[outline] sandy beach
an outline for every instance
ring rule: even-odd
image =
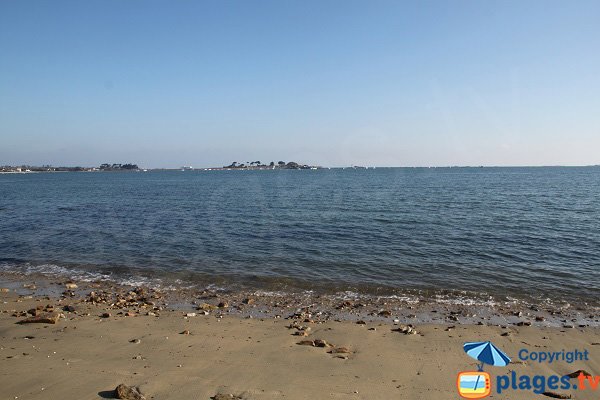
[[[459,372],[476,370],[477,362],[462,351],[464,342],[490,340],[514,359],[506,368],[486,367],[495,385],[495,375],[564,375],[582,369],[594,375],[600,371],[600,330],[594,327],[574,328],[481,324],[415,324],[411,327],[394,321],[393,317],[377,321],[323,320],[306,310],[270,318],[252,318],[229,313],[235,307],[253,308],[253,299],[245,299],[237,305],[218,298],[196,304],[196,310],[185,310],[162,306],[161,296],[141,288],[114,296],[105,291],[83,290],[84,295],[75,294],[74,283],[59,296],[43,294],[22,295],[7,287],[0,294],[0,383],[2,399],[79,399],[116,398],[114,389],[120,384],[138,387],[146,399],[206,399],[215,398],[269,399],[457,399],[456,377]],[[518,360],[517,355],[521,349],[536,351],[588,350],[588,361],[542,363]],[[498,395],[494,386],[490,398],[530,399],[547,397],[525,390],[510,390]],[[570,389],[552,391],[578,399],[597,399],[598,392]],[[37,314],[37,318],[53,317],[56,323],[18,323]]]

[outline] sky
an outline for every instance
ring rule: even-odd
[[[55,1],[0,1],[0,164],[94,166],[105,162],[136,163],[142,167],[219,166],[236,161],[292,161],[329,166],[572,165],[600,164],[600,1],[405,1],[303,0],[183,1],[59,0]]]

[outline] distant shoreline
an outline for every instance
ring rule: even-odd
[[[75,170],[74,167],[59,167],[62,169],[51,170],[5,171],[0,171],[0,174],[21,174],[44,173],[63,173],[72,172],[70,173],[83,172],[87,173],[94,172],[157,172],[161,171],[178,172],[209,171],[265,171],[290,170],[290,168],[249,167],[245,168],[209,167],[187,168],[188,169],[176,168],[142,168],[131,170],[102,170],[85,167],[79,170]],[[548,166],[371,166],[367,167],[355,166],[341,166],[325,167],[321,166],[309,168],[291,168],[291,170],[343,170],[347,169],[360,170],[383,169],[448,169],[518,169],[522,168],[526,169],[551,168],[600,168],[600,165],[584,165],[574,166],[550,165]]]

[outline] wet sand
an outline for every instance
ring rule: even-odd
[[[79,283],[78,288],[64,289],[61,295],[38,295],[34,289],[31,295],[19,295],[13,288],[0,292],[0,383],[2,399],[79,399],[114,398],[114,388],[120,384],[138,386],[147,399],[209,399],[219,394],[231,394],[247,399],[457,399],[455,377],[459,371],[476,370],[476,362],[463,352],[462,344],[467,341],[492,341],[517,361],[504,368],[486,367],[493,376],[514,371],[518,374],[564,375],[580,369],[600,375],[600,329],[592,327],[575,328],[481,324],[414,324],[410,329],[392,316],[378,320],[336,319],[328,318],[305,307],[275,316],[259,318],[238,311],[258,307],[253,298],[227,299],[212,295],[199,298],[193,310],[168,306],[162,294],[148,289],[112,288]],[[534,351],[589,350],[589,361],[547,363],[519,362],[516,355],[522,347]],[[530,399],[547,397],[527,391],[510,391],[502,394],[492,393],[492,398]],[[57,323],[17,323],[35,314],[57,317]],[[598,399],[598,392],[572,390],[555,392],[571,394],[578,399]]]

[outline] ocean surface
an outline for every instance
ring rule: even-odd
[[[332,293],[346,291],[381,294],[422,293],[436,295],[440,293],[595,302],[600,302],[600,167],[571,168],[553,167],[545,168],[405,168],[245,171],[190,171],[0,174],[0,271],[50,274],[161,285],[208,286],[270,290],[311,290]]]

